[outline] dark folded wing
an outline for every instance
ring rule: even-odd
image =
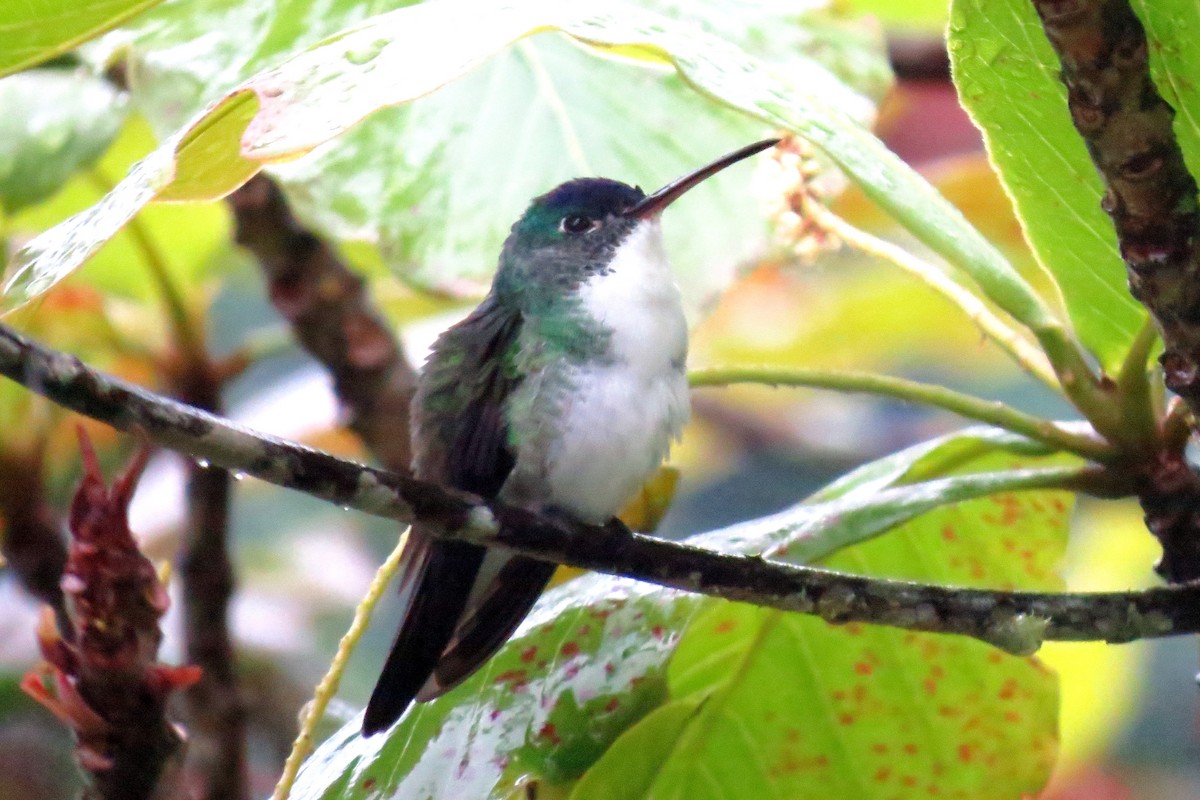
[[[521,383],[512,361],[521,323],[520,313],[500,305],[489,296],[471,315],[445,332],[434,345],[413,402],[415,475],[490,498],[496,496],[512,468],[516,457],[509,446],[507,425],[504,415],[505,401]]]
[[[414,401],[415,465],[416,475],[491,498],[499,491],[514,464],[503,413],[504,401],[520,382],[509,357],[520,327],[520,315],[507,311],[489,298],[462,322],[445,332],[434,345]],[[438,541],[417,527],[410,533],[399,583],[403,610],[400,628],[365,712],[363,730],[367,735],[388,728],[401,716],[434,671],[462,618],[486,552],[484,548],[462,543]]]

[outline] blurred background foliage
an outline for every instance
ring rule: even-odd
[[[718,153],[763,134],[761,126],[685,91],[680,78],[583,58],[565,38],[514,47],[428,102],[387,109],[325,148],[273,169],[301,217],[328,235],[360,271],[416,361],[433,336],[477,297],[492,270],[498,242],[527,199],[573,170],[661,183],[696,163],[698,153]],[[179,0],[164,3],[76,51],[0,81],[0,236],[10,255],[33,236],[98,201],[165,136],[249,74],[396,3],[340,0]],[[879,371],[967,390],[1048,417],[1070,416],[1071,408],[982,341],[976,328],[924,284],[852,250],[800,260],[778,247],[763,247],[769,232],[742,176],[726,175],[671,212],[666,222],[672,255],[696,320],[691,365],[742,363]],[[214,357],[240,365],[225,394],[230,416],[249,425],[362,459],[361,445],[338,427],[336,403],[324,374],[298,351],[270,305],[251,259],[235,246],[223,202],[150,205],[79,271],[8,319],[22,329],[95,365],[158,389],[169,387],[188,337],[200,337]],[[939,0],[841,0],[786,9],[770,4],[655,4],[665,13],[701,14],[700,24],[779,58],[813,58],[862,94],[861,119],[878,103],[875,130],[942,192],[1049,297],[1055,299],[947,77],[942,40],[948,10]],[[271,785],[291,739],[295,713],[326,666],[356,602],[394,539],[394,526],[251,482],[237,486],[232,525],[240,584],[233,616],[251,708],[253,783],[260,794]],[[748,387],[695,393],[695,418],[674,458],[683,478],[660,533],[677,537],[778,511],[857,465],[961,426],[952,415],[860,396]],[[1061,751],[1046,798],[1179,798],[1196,796],[1195,643],[1173,639],[1121,646],[1049,644],[1038,655],[1059,673]],[[52,718],[17,690],[18,678],[37,658],[33,634],[37,607],[10,575],[0,572],[0,798],[62,798],[70,792],[69,742]],[[1133,503],[1079,502],[1061,572],[1069,589],[1113,589],[1150,585],[1156,550]],[[11,383],[0,386],[0,470],[42,470],[49,507],[62,508],[79,470],[67,417]],[[152,464],[134,503],[132,524],[152,558],[168,560],[175,551],[183,501],[181,461],[163,453]],[[342,689],[346,719],[364,702],[394,627],[385,607],[353,658]],[[837,212],[861,228],[919,247],[852,188],[832,203]],[[130,444],[103,427],[88,427],[109,466],[122,461]],[[512,142],[528,142],[544,170],[509,170]],[[886,42],[896,64],[920,65],[893,84],[881,52]],[[472,221],[453,230],[429,224],[430,213]],[[519,107],[532,90],[546,107]],[[551,79],[563,88],[549,95],[536,83]],[[504,180],[477,181],[499,169]]]

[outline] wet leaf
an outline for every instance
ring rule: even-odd
[[[834,796],[864,798],[951,796],[1016,797],[1037,792],[1049,777],[1057,750],[1057,680],[1038,660],[1011,657],[974,640],[853,624],[837,627],[809,617],[709,600],[681,639],[666,675],[671,698],[704,698],[703,706],[687,723],[651,785],[638,797],[810,796],[825,792]],[[933,510],[874,540],[839,552],[821,564],[838,570],[958,585],[1061,589],[1053,570],[1064,548],[1069,494],[1042,492],[998,495]],[[972,463],[972,469],[1005,464],[1009,456],[991,456]]]
[[[20,302],[42,290],[74,267],[127,220],[132,211],[165,190],[172,199],[206,198],[235,187],[254,166],[248,162],[293,159],[336,137],[374,111],[422,96],[461,76],[510,43],[533,32],[556,28],[576,40],[645,68],[673,66],[683,81],[722,103],[771,126],[786,128],[810,139],[919,238],[969,272],[988,296],[1028,325],[1048,325],[1049,312],[1021,277],[952,207],[854,120],[870,109],[869,102],[812,61],[802,71],[793,65],[784,76],[725,41],[687,25],[622,6],[581,9],[539,4],[486,10],[471,3],[438,3],[404,9],[378,16],[250,79],[147,159],[104,203],[33,242],[14,260],[6,287],[8,302]],[[256,102],[259,107],[240,139],[240,153],[229,141]],[[453,235],[472,237],[480,221],[455,209],[454,220],[471,218],[471,228]],[[467,34],[457,22],[465,12],[476,21]],[[423,161],[438,156],[435,143],[417,154]],[[186,162],[204,154],[203,169]],[[688,237],[700,237],[700,228],[685,229]],[[452,241],[441,257],[459,251]],[[626,179],[647,180],[636,173]]]
[[[570,796],[571,800],[609,800],[613,798],[630,798],[644,796],[653,783],[663,763],[667,761],[688,723],[702,706],[701,701],[692,698],[667,703],[656,709],[619,737],[592,768],[581,778]]]
[[[693,719],[712,725],[707,709],[717,696],[708,696],[729,673],[723,669],[678,671],[680,636],[693,637],[693,654],[703,650],[703,634],[692,635],[704,619],[742,607],[621,579],[590,575],[549,591],[511,642],[464,686],[431,703],[418,706],[387,733],[364,740],[355,721],[326,742],[304,766],[293,798],[400,797],[408,798],[503,797],[529,776],[563,786],[584,775],[582,784],[603,787],[620,784],[622,776],[586,772],[594,764],[618,764],[604,754],[627,734],[641,742],[640,721],[661,731],[664,704],[707,698]],[[1028,442],[979,428],[898,453],[855,472],[821,494],[808,513],[837,529],[847,509],[890,505],[885,489],[900,491],[908,478],[970,467],[1028,464]],[[899,539],[862,563],[857,555],[851,564],[908,577],[956,578],[980,565],[989,580],[1014,580],[1027,562],[998,543],[975,557],[970,547],[996,534],[986,526],[947,555],[943,550],[945,517],[928,524],[919,519],[858,551]],[[731,552],[759,553],[782,541],[780,525],[746,524],[692,538],[694,543]],[[794,681],[778,671],[804,666],[794,658],[781,662],[752,648],[742,655],[768,683],[738,682],[746,703],[766,702]],[[1029,661],[1004,656],[1028,707],[1054,721],[1053,681]],[[943,652],[965,653],[968,694],[997,679],[988,647],[947,637]],[[893,697],[884,718],[896,727],[925,725],[929,712],[919,696],[903,703]],[[965,531],[988,515],[1004,512],[1018,495],[1008,495],[1001,504],[979,499],[950,519]],[[919,512],[911,506],[907,517],[861,512],[854,529],[860,542]],[[1062,535],[1063,512],[1052,506],[1045,536],[1051,541],[1034,559],[1039,570],[1053,560]],[[789,714],[801,713],[814,731],[836,731],[839,717],[824,705],[806,705],[799,713],[789,704]],[[923,651],[904,643],[905,632],[880,633],[901,637],[900,649],[879,651],[899,670]],[[863,654],[835,638],[827,646],[846,650],[830,657],[832,664],[857,663]],[[780,631],[804,625],[827,628],[821,621],[780,614]],[[778,724],[761,730],[763,747],[783,746],[774,737],[790,735]],[[1024,513],[1044,493],[1027,493],[1014,500]],[[966,556],[972,560],[930,575],[929,564],[949,564]],[[1015,769],[1028,785],[1037,781],[1024,761]],[[840,534],[829,541],[825,555],[848,540]],[[986,731],[992,734],[995,720],[985,714]],[[673,754],[672,759],[700,752],[694,748]],[[794,635],[774,647],[795,647]],[[830,628],[826,636],[845,636],[845,631]],[[1034,512],[1021,524],[1038,522]],[[970,659],[985,658],[982,668]],[[785,703],[799,702],[791,693]]]
[[[0,117],[0,208],[9,214],[43,200],[57,190],[79,169],[93,162],[108,148],[125,118],[126,105],[120,92],[105,80],[63,70],[39,69],[0,79],[0,107],[5,111]]]
[[[155,329],[163,318],[157,289],[145,260],[156,257],[186,295],[200,301],[220,276],[217,266],[229,266],[229,260],[214,259],[214,255],[233,247],[227,211],[222,204],[154,204],[140,211],[137,225],[122,229],[100,249],[83,270],[73,277],[76,285],[100,292],[97,303],[109,303],[108,312],[127,334],[137,337],[142,346],[150,347],[159,342],[162,332]],[[52,197],[15,213],[0,224],[0,234],[16,241],[27,239],[100,201],[108,190],[139,160],[155,147],[156,141],[144,120],[134,115],[121,129],[114,142],[99,159],[79,171]],[[110,303],[128,298],[140,301],[116,312]],[[63,344],[61,339],[52,337],[52,341]]]
[[[413,103],[380,111],[299,163],[273,166],[300,217],[336,238],[376,247],[394,271],[412,284],[457,294],[478,294],[494,268],[500,244],[529,198],[568,178],[584,174],[605,174],[650,186],[664,182],[724,148],[732,149],[763,133],[762,124],[713,105],[653,58],[638,65],[598,57],[557,36],[534,36],[498,54],[453,83]],[[261,4],[222,2],[191,16],[170,4],[147,16],[128,45],[134,95],[166,135],[214,94],[348,26],[380,7],[335,0],[277,0],[270,15],[261,14]],[[795,13],[767,3],[749,3],[734,10],[717,3],[679,5],[662,1],[650,6],[743,44],[783,72],[811,78],[813,58],[857,89],[877,98],[890,79],[877,29],[816,5]],[[741,262],[762,244],[762,217],[742,175],[725,176],[674,210],[666,232],[683,289],[695,307],[728,282]],[[378,38],[337,51],[322,65],[323,75],[336,76],[348,62],[357,69],[373,67],[369,56],[390,33],[382,27]],[[869,116],[872,107],[857,92],[846,90],[846,104]],[[423,61],[415,69],[428,74],[432,65]],[[463,38],[458,28],[445,36]],[[728,203],[731,193],[745,202]]]

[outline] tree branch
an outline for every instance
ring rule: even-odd
[[[246,705],[238,686],[235,650],[229,624],[229,611],[237,578],[228,550],[231,479],[227,472],[190,463],[186,469],[187,500],[185,525],[178,555],[187,660],[200,667],[200,678],[186,693],[190,734],[186,763],[200,787],[200,796],[206,800],[243,800],[249,796],[246,750]],[[224,376],[214,365],[206,349],[202,322],[172,273],[165,253],[140,218],[135,216],[126,227],[160,296],[171,331],[173,351],[161,364],[175,394],[188,404],[219,413]],[[103,193],[115,187],[97,170],[90,174]],[[109,74],[124,89],[123,70]]]
[[[877,395],[938,408],[1017,433],[1056,449],[1077,454],[1085,458],[1101,461],[1113,460],[1116,455],[1115,449],[1093,432],[1069,428],[1053,421],[1030,415],[999,402],[989,401],[937,385],[872,373],[784,367],[750,366],[718,366],[689,371],[689,383],[692,387],[723,386],[739,384],[817,388]]]
[[[258,434],[86,367],[76,358],[47,349],[0,324],[0,372],[59,404],[123,430],[140,429],[156,442],[237,471],[350,508],[406,522],[418,517],[433,534],[491,546],[500,546],[530,556],[707,595],[820,616],[833,623],[860,621],[911,629],[969,635],[1013,652],[1031,652],[1045,639],[1127,641],[1138,638],[1200,632],[1200,584],[1133,592],[1079,593],[994,592],[861,577],[764,560],[760,557],[723,554],[631,533],[619,524],[597,527],[539,515],[497,502],[485,503],[475,497],[420,480],[359,465],[301,445]]]
[[[0,473],[4,478],[0,483],[0,517],[3,521],[3,535],[0,539],[0,551],[27,590],[34,596],[52,608],[65,635],[70,635],[70,627],[60,583],[67,556],[67,546],[58,513],[46,502],[41,447],[24,452],[0,452]]]
[[[795,200],[796,210],[802,217],[861,252],[891,263],[915,277],[955,306],[978,327],[982,335],[991,340],[1031,375],[1056,392],[1063,390],[1054,369],[1044,353],[972,292],[951,278],[940,269],[904,248],[860,229],[835,214],[802,186]]]
[[[288,321],[298,342],[333,374],[335,392],[347,413],[347,425],[356,432],[380,462],[392,470],[408,471],[411,456],[408,426],[410,401],[416,385],[416,375],[386,322],[372,306],[362,279],[349,270],[327,243],[297,222],[277,184],[261,172],[227,198],[236,222],[236,240],[256,257],[268,285],[268,293],[277,311]]]
[[[1161,358],[1166,385],[1187,402],[1195,416],[1200,416],[1200,212],[1196,183],[1188,170],[1173,131],[1174,109],[1162,98],[1151,78],[1145,30],[1126,0],[1081,0],[1075,3],[1033,0],[1049,41],[1060,60],[1071,118],[1107,187],[1101,205],[1113,220],[1132,295],[1148,308],[1163,336],[1165,349]],[[1180,582],[1200,579],[1200,519],[1193,511],[1200,503],[1200,479],[1187,463],[1182,446],[1151,453],[1137,465],[1138,491],[1148,527],[1161,541],[1164,553],[1158,569],[1169,580]]]
[[[179,555],[186,656],[188,662],[201,668],[200,678],[186,693],[192,735],[189,740],[188,763],[203,783],[202,796],[206,800],[244,800],[250,794],[247,758],[247,707],[238,681],[236,653],[230,623],[230,608],[236,587],[236,574],[230,554],[229,528],[232,481],[228,470],[192,462],[186,466],[187,519]],[[202,350],[185,360],[181,374],[175,376],[177,397],[191,406],[217,413],[221,406],[221,381]]]

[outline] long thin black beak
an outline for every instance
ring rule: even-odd
[[[727,167],[777,144],[781,139],[771,138],[746,146],[724,156],[711,163],[673,181],[646,197],[624,212],[624,216],[643,219],[658,213],[693,187]]]

